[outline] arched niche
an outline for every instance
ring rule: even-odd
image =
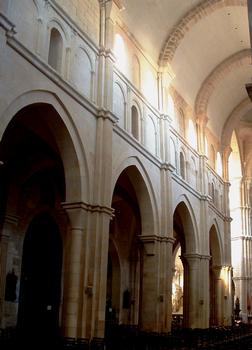
[[[48,59],[48,63],[49,65],[60,73],[62,68],[63,45],[63,40],[59,30],[53,27],[50,32],[49,46]]]

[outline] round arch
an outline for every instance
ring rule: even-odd
[[[244,50],[240,51],[229,57],[218,65],[208,76],[203,83],[197,95],[195,103],[195,111],[196,115],[201,116],[207,116],[207,108],[209,100],[215,89],[217,84],[219,84],[227,74],[242,67],[249,65],[251,60],[251,53],[249,49]]]
[[[207,1],[203,0],[196,6],[186,13],[186,15],[177,23],[173,29],[169,34],[165,43],[164,44],[160,54],[159,62],[161,66],[165,66],[169,63],[171,63],[177,49],[187,33],[196,23],[212,13],[217,10],[226,6],[247,6],[247,0],[236,1],[238,0],[213,0]]]
[[[230,145],[230,141],[232,136],[232,132],[236,129],[237,125],[239,122],[241,117],[251,110],[251,101],[249,98],[245,98],[242,102],[235,107],[227,119],[225,124],[223,128],[222,135],[223,144],[226,146]]]
[[[49,106],[54,113],[56,113],[58,118],[52,118],[52,125],[48,125],[51,129],[52,133],[55,137],[56,144],[60,142],[60,140],[64,140],[64,150],[61,144],[59,148],[64,167],[66,186],[66,201],[88,201],[89,197],[89,173],[85,154],[81,140],[76,127],[72,118],[62,102],[55,93],[45,90],[32,90],[24,93],[16,98],[5,110],[0,117],[1,122],[0,129],[0,140],[2,140],[8,125],[15,115],[24,108],[33,105]]]

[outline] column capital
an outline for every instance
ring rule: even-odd
[[[187,260],[209,260],[210,262],[211,256],[209,255],[207,255],[195,253],[185,253],[187,254],[183,254],[183,257]]]
[[[64,210],[66,211],[70,218],[70,220],[76,223],[76,220],[81,220],[80,216],[84,214],[81,214],[85,212],[88,213],[99,213],[108,215],[111,219],[114,217],[114,209],[110,207],[108,207],[104,205],[94,204],[90,204],[83,202],[79,201],[81,202],[62,202],[61,204]],[[79,219],[76,218],[79,217]],[[81,226],[82,228],[82,223]]]
[[[11,214],[7,214],[6,213],[4,222],[10,224],[17,226],[16,225],[18,224],[19,218],[18,216]]]
[[[163,236],[159,235],[139,235],[138,237],[141,243],[142,242],[144,244],[145,252],[146,250],[146,255],[151,256],[155,255],[156,251],[156,244],[157,242],[162,243],[167,243],[173,245],[175,241],[176,240],[172,237]]]

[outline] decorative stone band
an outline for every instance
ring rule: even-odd
[[[109,119],[113,124],[117,124],[119,120],[119,118],[114,115],[111,111],[110,111],[102,108],[98,110],[97,117],[100,118],[105,119]]]
[[[111,59],[111,60],[114,64],[116,61],[116,57],[113,51],[109,48],[109,49],[102,47],[99,50],[99,57],[102,57]]]
[[[0,27],[1,27],[6,31],[6,35],[9,36],[14,36],[12,35],[16,34],[15,25],[2,13],[0,13]]]
[[[19,218],[18,216],[10,214],[7,214],[5,217],[5,222],[9,224],[16,225],[18,224]]]
[[[95,212],[104,213],[110,216],[111,218],[114,217],[114,209],[110,207],[100,205],[96,204],[90,204],[83,202],[64,202],[60,204],[62,205],[62,207],[66,210],[72,210],[81,209],[85,211],[94,213]]]
[[[192,259],[199,260],[209,260],[212,258],[210,257],[212,256],[203,254],[195,253],[189,253],[187,254],[183,254],[183,257],[188,260]]]

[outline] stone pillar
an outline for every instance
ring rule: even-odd
[[[172,280],[172,251],[174,239],[170,237],[158,236],[143,236],[145,235],[139,237],[143,245],[142,247],[141,266],[141,285],[140,326],[144,331],[167,332],[171,330],[172,309],[171,306]]]
[[[159,250],[157,236],[146,236],[142,235],[140,239],[143,245],[142,250],[142,262],[141,285],[141,289],[140,322],[140,326],[143,330],[148,331],[158,331],[158,314],[160,303],[163,303],[164,296],[159,294]]]
[[[2,233],[0,239],[0,327],[4,328],[4,310],[5,290],[6,272],[7,264],[8,243],[9,241],[9,235],[7,232],[6,234]]]
[[[10,241],[10,237],[16,232],[16,228],[18,220],[17,216],[11,215],[6,215],[0,237],[0,327],[5,327],[5,313],[4,309],[5,301],[5,285],[7,272],[13,268],[12,260],[10,263],[9,261],[10,266],[8,266],[8,245]],[[16,307],[12,316],[13,320],[16,316]]]
[[[226,326],[230,326],[232,323],[233,306],[232,293],[232,267],[231,265],[227,265],[222,267],[222,275],[224,282],[224,292],[223,311],[223,324]]]
[[[200,268],[202,268],[200,261],[202,255],[194,254],[185,254],[181,257],[183,262],[184,268],[184,308],[184,326],[191,328],[204,328],[207,326],[202,324],[202,318],[201,313],[206,311],[201,310],[207,308],[205,305],[204,299],[202,299],[202,295],[205,295],[202,292],[203,285],[209,280],[209,268],[205,276],[204,280],[202,280],[202,271],[200,274]]]
[[[213,266],[212,270],[213,274],[213,279],[214,299],[214,321],[215,325],[223,325],[223,282],[221,276],[221,266]]]
[[[228,326],[232,324],[233,305],[232,294],[232,270],[231,266],[213,266],[212,270],[213,272],[214,296],[214,300],[215,304],[214,307],[215,311],[214,320],[216,325],[224,326]]]
[[[95,239],[94,255],[90,256],[90,260],[89,264],[91,271],[94,270],[94,301],[92,313],[92,325],[91,334],[96,337],[104,337],[105,323],[106,296],[107,282],[107,269],[108,257],[109,235],[109,223],[114,209],[107,207],[101,207],[92,214],[92,221],[93,225],[91,230],[91,234]]]
[[[70,229],[65,244],[64,281],[63,306],[63,324],[62,326],[65,336],[77,337],[81,332],[79,321],[81,315],[81,307],[83,300],[83,291],[82,287],[83,275],[83,263],[85,260],[84,252],[85,252],[86,231],[85,233],[87,213],[84,203],[64,203],[62,204],[68,215],[70,222]]]
[[[199,322],[200,328],[208,328],[209,326],[210,310],[210,293],[209,295],[210,287],[210,279],[209,266],[210,258],[212,258],[208,255],[201,255],[199,261],[200,282],[199,287],[200,285],[199,294]]]
[[[64,291],[63,296],[63,331],[65,336],[91,338],[94,336],[104,338],[105,316],[108,250],[109,234],[109,223],[113,210],[110,208],[97,205],[89,205],[82,202],[80,203],[62,203],[69,217],[71,225],[65,245],[66,252],[65,265]]]
[[[159,325],[158,332],[167,332],[171,331],[172,315],[172,288],[173,272],[171,268],[173,265],[173,247],[175,239],[171,237],[163,237],[161,241],[160,262],[160,295],[163,296],[163,301],[160,305],[159,320]]]

